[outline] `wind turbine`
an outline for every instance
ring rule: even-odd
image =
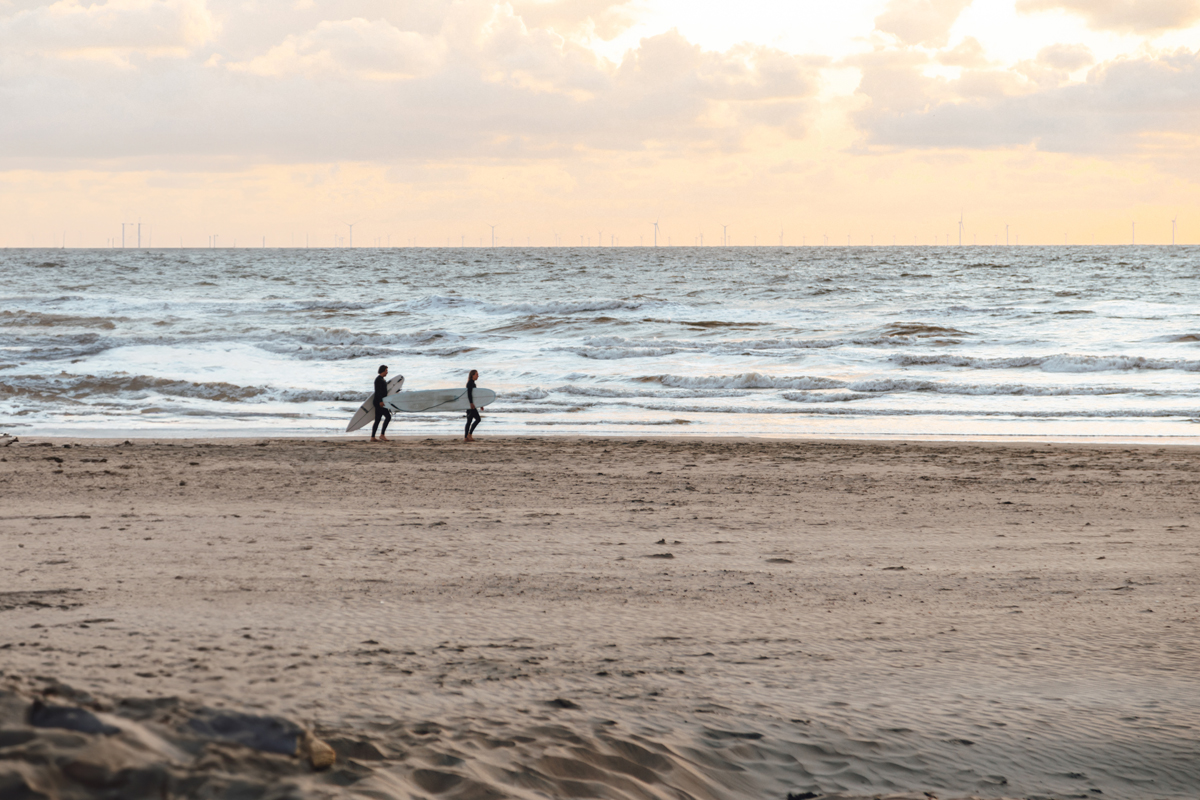
[[[488,225],[491,229],[491,247],[495,248],[495,231],[496,225]]]
[[[781,248],[783,245],[784,236],[784,232],[782,228],[781,229],[779,239],[780,244]]]
[[[1131,224],[1131,244],[1136,245],[1136,221]]]
[[[963,212],[960,209],[960,219],[958,223],[958,243],[960,247],[962,244],[962,239],[964,224]]]
[[[1177,217],[1172,220],[1172,236],[1171,243],[1173,247],[1176,242],[1176,231]]]
[[[659,232],[659,223],[657,220],[652,223],[653,227],[654,239],[654,246],[657,247],[657,239]]]
[[[722,224],[723,232],[723,246],[727,246],[728,244],[727,229],[728,225]]]
[[[349,229],[349,247],[353,249],[353,228],[359,221],[352,223],[342,222],[347,225]]]

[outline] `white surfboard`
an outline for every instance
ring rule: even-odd
[[[373,422],[375,418],[374,393],[363,402],[359,410],[355,413],[345,431],[352,432]],[[387,390],[389,395],[400,391],[403,385],[404,378],[401,374],[387,381]]]
[[[383,402],[391,410],[405,413],[428,412],[445,412],[464,411],[469,408],[466,387],[418,391],[400,392],[388,396]],[[496,398],[495,391],[483,388],[476,388],[473,393],[476,408],[481,408],[493,402]]]

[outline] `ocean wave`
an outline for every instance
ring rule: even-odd
[[[555,388],[553,392],[569,395],[600,398],[631,398],[644,397],[645,393],[636,390],[593,386],[578,386],[569,384]]]
[[[560,348],[569,351],[583,350],[656,349],[719,353],[723,352],[820,349],[824,349],[851,344],[876,344],[887,343],[879,337],[867,339],[813,339],[781,338],[718,340],[647,339],[631,339],[619,336],[589,336],[582,340],[582,347]]]
[[[76,328],[89,328],[107,330],[115,330],[117,322],[129,322],[128,318],[121,317],[85,316],[39,312],[2,310],[0,314],[0,327]]]
[[[288,357],[298,361],[318,361],[322,362],[341,361],[363,358],[387,358],[403,355],[418,355],[415,351],[379,346],[341,346],[307,347],[293,343],[257,342],[254,346],[267,352]]]
[[[900,337],[914,339],[937,337],[969,337],[975,334],[958,329],[921,322],[892,322],[877,331],[880,336],[891,338]]]
[[[885,378],[850,381],[808,376],[774,378],[755,373],[732,376],[706,376],[699,378],[685,378],[678,376],[649,376],[637,379],[643,382],[655,382],[665,387],[683,385],[687,388],[644,389],[569,384],[556,387],[548,392],[539,388],[504,395],[506,403],[549,400],[541,406],[572,406],[589,407],[606,405],[603,401],[655,402],[669,400],[741,398],[760,392],[785,389],[779,396],[791,402],[811,404],[818,403],[841,403],[874,399],[883,395],[917,393],[958,396],[1009,397],[1088,397],[1133,395],[1163,397],[1167,396],[1190,397],[1194,394],[1188,391],[1173,392],[1121,386],[1043,386],[1020,384],[969,384],[912,379]]]
[[[183,398],[222,402],[271,401],[292,403],[313,402],[359,402],[367,396],[360,391],[332,390],[286,389],[258,386],[244,386],[223,382],[199,382],[141,375],[114,374],[100,375],[74,375],[61,374],[52,376],[30,375],[6,375],[0,383],[0,398],[51,402],[86,403],[100,399],[117,398],[126,402],[162,397]]]
[[[584,358],[603,360],[666,356],[690,352],[717,355],[736,355],[750,352],[766,354],[776,352],[835,349],[849,347],[893,347],[911,345],[918,342],[941,344],[957,343],[961,339],[948,337],[969,337],[975,334],[934,326],[907,326],[886,328],[862,334],[829,338],[800,338],[778,337],[759,339],[686,340],[672,339],[629,339],[617,336],[588,337],[578,346],[563,346],[549,348],[555,352],[569,352]]]
[[[837,346],[838,342],[775,339],[765,340],[715,341],[716,342],[648,339],[644,340],[632,340],[614,336],[602,337],[589,337],[583,340],[583,346],[567,346],[548,348],[554,352],[568,352],[583,358],[598,360],[615,360],[631,358],[646,358],[667,356],[683,353],[736,354],[747,351],[759,351],[820,348]]]
[[[1200,415],[1200,404],[1193,408],[1157,409],[1138,408],[1054,410],[1048,409],[985,409],[899,408],[864,408],[852,406],[825,405],[804,403],[790,407],[778,406],[696,405],[622,401],[611,405],[675,414],[711,414],[813,416],[870,417],[941,417],[1003,419],[1035,419],[1194,418]]]
[[[646,389],[627,389],[602,386],[581,386],[570,384],[554,388],[555,393],[581,397],[622,399],[651,397],[671,399],[680,399],[734,397],[744,397],[751,393],[746,390],[716,388],[706,389],[680,389],[655,392],[649,396]]]
[[[310,311],[328,313],[346,311],[374,311],[379,309],[379,303],[366,301],[336,301],[318,299],[312,300],[275,301],[272,305],[279,310]]]
[[[780,396],[792,402],[809,403],[840,402],[847,402],[872,398],[871,394],[848,392],[785,392]]]
[[[664,322],[672,324],[676,324],[688,327],[708,329],[733,328],[749,328],[766,326],[770,324],[765,322],[741,321],[707,320],[694,321],[676,320],[650,320],[653,322]]]
[[[56,375],[52,376],[26,375],[6,376],[0,384],[0,396],[51,401],[66,401],[83,402],[98,397],[123,396],[127,399],[144,399],[155,395],[164,396],[193,397],[207,400],[238,401],[257,397],[265,391],[257,387],[243,387],[221,382],[203,383],[140,375],[116,375]]]
[[[1176,370],[1191,372],[1200,372],[1200,360],[1168,359],[1121,355],[1104,356],[1061,354],[1042,356],[1023,356],[984,358],[946,354],[919,355],[915,354],[904,354],[891,357],[891,362],[899,366],[936,366],[941,365],[974,369],[1007,369],[1038,368],[1046,372],[1069,373],[1082,373],[1111,371]]]
[[[649,358],[667,356],[682,352],[696,352],[699,348],[649,347],[610,347],[606,348],[553,348],[558,352],[570,352],[581,357],[596,360],[616,360],[632,358]]]
[[[436,295],[397,304],[397,309],[423,313],[451,311],[476,311],[492,315],[549,315],[566,316],[576,314],[621,311],[641,311],[654,308],[662,308],[673,304],[659,298],[639,297],[624,299],[594,299],[569,302],[564,301],[533,303],[526,302],[498,303],[463,297],[453,297]]]
[[[864,393],[923,392],[956,395],[1042,396],[1097,396],[1131,394],[1159,395],[1163,393],[1136,387],[1108,386],[1045,386],[1014,384],[966,384],[915,379],[879,378],[849,382],[845,386],[852,391]]]
[[[273,341],[288,340],[299,344],[324,347],[329,346],[360,346],[364,345],[405,346],[421,345],[434,343],[443,344],[462,341],[464,337],[444,329],[419,330],[400,333],[382,333],[358,331],[343,327],[319,327],[301,328],[285,331],[273,331],[266,335]]]
[[[79,359],[97,354],[126,342],[94,333],[53,336],[0,336],[0,350],[6,353],[5,358],[22,361],[49,361]]]
[[[801,390],[792,396],[784,395],[787,399],[797,402],[815,402],[831,395],[809,394],[823,390],[845,390],[838,402],[885,394],[910,392],[976,396],[1018,396],[1041,397],[1131,395],[1162,396],[1171,394],[1190,395],[1189,391],[1173,392],[1126,386],[1086,386],[1054,385],[1044,386],[1008,383],[994,384],[973,384],[905,378],[876,378],[857,380],[844,380],[819,376],[773,376],[755,372],[733,375],[688,376],[666,375],[641,376],[632,380],[643,383],[657,383],[667,387],[694,390],[690,392],[654,393],[654,397],[705,397],[744,396],[752,390]],[[562,393],[601,397],[621,398],[646,397],[647,393],[617,388],[568,385],[554,390]]]
[[[551,395],[543,389],[537,387],[520,391],[512,392],[505,392],[501,399],[506,402],[511,402],[525,400],[543,400]]]
[[[847,382],[834,379],[810,376],[773,376],[755,372],[748,372],[732,375],[694,376],[656,375],[636,377],[635,381],[646,383],[659,383],[665,386],[679,388],[718,389],[783,389],[806,390],[835,389],[847,387]]]

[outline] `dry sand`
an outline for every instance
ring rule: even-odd
[[[1200,796],[1200,648],[1197,644],[1200,450],[1162,447],[719,440],[534,439],[480,441],[403,440],[389,446],[348,439],[50,445],[24,439],[0,452],[0,797],[409,797],[481,800],[503,797],[786,798],[788,794],[1020,797],[1193,798]],[[195,727],[219,710],[282,717],[328,741],[340,755],[334,768],[318,772],[301,759],[219,741]],[[28,726],[33,699],[90,710],[122,732],[107,734]]]

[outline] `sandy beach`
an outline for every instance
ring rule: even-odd
[[[1196,508],[1200,448],[1147,446],[690,439],[510,438],[465,446],[448,438],[398,440],[387,446],[346,439],[69,441],[23,438],[0,450],[0,794],[7,797],[349,797],[478,800],[507,797],[700,798],[875,797],[1186,798],[1200,788],[1200,546]],[[278,717],[330,744],[339,755],[333,767],[215,737],[195,721],[220,712]],[[35,725],[34,700],[88,711],[108,732]]]

